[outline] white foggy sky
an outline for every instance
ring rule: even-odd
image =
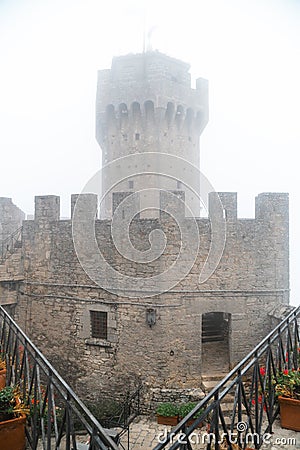
[[[254,215],[254,197],[260,192],[290,192],[291,303],[300,304],[299,256],[300,204],[298,155],[300,140],[299,112],[300,102],[300,0],[188,0],[184,2],[168,1],[111,0],[0,0],[0,138],[1,160],[0,196],[12,197],[14,202],[27,213],[33,213],[34,195],[52,194],[61,195],[62,215],[69,216],[70,193],[78,193],[89,178],[100,167],[101,153],[95,139],[95,101],[97,70],[110,67],[111,58],[116,55],[142,51],[143,45],[144,13],[146,9],[146,27],[157,26],[152,35],[152,48],[191,63],[192,78],[203,77],[209,80],[210,102],[210,121],[201,138],[201,169],[218,191],[237,191],[239,200],[239,216],[250,217]]]

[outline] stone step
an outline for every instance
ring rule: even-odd
[[[208,342],[220,342],[224,341],[224,336],[222,335],[217,335],[211,336],[205,335],[207,336],[202,335],[202,341],[203,343]]]
[[[231,424],[231,419],[232,419],[234,404],[233,397],[229,396],[222,399],[221,406],[221,410],[225,420],[225,422],[227,426]],[[246,409],[243,405],[242,408],[242,419],[240,420],[247,422],[248,418],[247,414],[245,414]],[[237,417],[237,411],[236,409],[235,418],[235,424],[239,423],[238,422]]]
[[[218,373],[207,374],[203,374],[202,377],[202,381],[220,381],[226,377],[227,376],[227,372],[222,373],[218,372]]]
[[[206,378],[205,380],[202,376],[202,388],[206,394],[210,392],[223,378],[219,378],[219,379],[215,377],[215,379]],[[229,397],[232,397],[232,394],[230,393],[227,394],[231,396]],[[225,388],[228,384],[229,382],[223,387]]]
[[[217,379],[205,379],[204,381],[202,377],[202,384],[207,392],[213,389],[222,379],[223,378]]]
[[[222,328],[216,327],[206,326],[208,327],[202,327],[202,332],[206,333],[209,332],[219,333],[223,333],[224,330]]]

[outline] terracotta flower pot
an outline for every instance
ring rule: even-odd
[[[300,400],[289,398],[279,396],[278,398],[280,406],[280,414],[281,426],[284,428],[296,431],[300,431]]]
[[[189,427],[194,423],[195,419],[192,419],[188,420],[186,424],[187,426],[188,427]],[[204,424],[202,423],[204,422],[200,422],[197,426],[197,428],[202,428]],[[182,418],[180,416],[179,421],[180,421],[184,418]]]
[[[174,426],[178,424],[178,416],[165,416],[157,415],[157,423],[160,424]]]
[[[5,421],[0,422],[0,436],[1,450],[25,450],[25,431],[26,415],[21,413],[19,417]]]
[[[4,388],[6,385],[6,369],[1,369],[0,372],[0,390]]]

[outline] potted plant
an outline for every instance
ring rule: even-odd
[[[294,369],[286,369],[277,373],[276,378],[272,381],[275,385],[275,392],[278,397],[278,399],[280,406],[280,418],[282,427],[296,431],[300,431],[300,367],[298,370]]]
[[[159,404],[156,410],[157,418],[157,423],[160,424],[175,426],[178,422],[178,408],[176,404],[169,402],[165,402],[167,403],[163,403]]]
[[[198,403],[196,402],[188,402],[179,406],[179,419],[180,421],[196,407]],[[202,408],[187,422],[187,426],[188,426],[192,425],[195,419],[199,417],[203,412],[203,408]],[[203,423],[201,421],[198,426],[200,429],[203,425]]]
[[[5,386],[0,392],[0,434],[1,450],[25,450],[25,431],[26,415],[28,411],[21,402],[18,389],[10,386]]]

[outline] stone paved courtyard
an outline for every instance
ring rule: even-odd
[[[130,450],[152,450],[159,442],[159,438],[163,439],[164,434],[166,431],[170,431],[170,427],[157,424],[154,418],[151,419],[145,416],[139,416],[130,427]],[[275,450],[280,449],[291,450],[300,449],[300,432],[295,432],[281,428],[279,420],[274,423],[274,433],[270,439],[266,438],[266,442],[261,448],[264,450]],[[193,450],[200,450],[205,449],[205,446],[202,442],[206,433],[205,427],[204,427],[196,432],[193,437],[193,442],[196,443],[192,446]],[[126,450],[127,450],[127,435],[124,435],[121,442]],[[291,438],[295,441],[290,441]]]
[[[158,425],[155,418],[150,418],[146,416],[139,416],[131,425],[129,439],[130,437],[129,448],[127,443],[128,437],[127,432],[122,436],[121,443],[125,450],[153,450],[158,443],[160,439],[163,440],[165,433],[171,430],[170,426]],[[295,432],[281,428],[279,420],[277,420],[274,425],[274,433],[270,438],[266,436],[266,443],[262,445],[261,450],[296,450],[300,449],[300,432]],[[205,442],[206,430],[205,425],[204,427],[196,431],[192,438],[192,450],[205,450],[206,448]],[[78,442],[82,442],[78,446],[78,450],[88,450],[88,445],[84,445],[87,441],[87,436],[79,436]],[[43,450],[41,443],[37,450]],[[225,450],[226,448],[221,446],[219,450]],[[254,447],[254,445],[249,444],[249,448]],[[234,447],[234,450],[238,450],[238,447]]]

